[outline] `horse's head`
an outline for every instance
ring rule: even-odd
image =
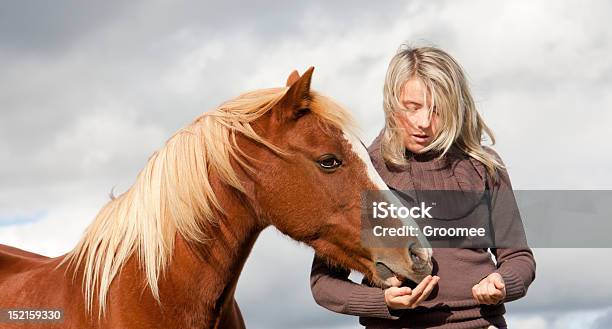
[[[328,98],[310,90],[313,67],[300,76],[294,71],[287,81],[288,90],[270,111],[256,120],[253,125],[255,132],[285,152],[283,156],[269,151],[258,155],[259,163],[255,165],[261,172],[253,176],[253,198],[266,225],[273,225],[288,236],[311,246],[331,263],[362,272],[374,283],[384,287],[390,283],[389,270],[399,277],[406,277],[418,282],[431,272],[431,250],[424,237],[406,239],[406,248],[370,248],[361,243],[361,196],[364,191],[388,189],[372,164],[365,146],[346,129],[347,113]],[[397,204],[399,200],[385,193],[388,202]]]

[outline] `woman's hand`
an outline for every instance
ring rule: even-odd
[[[506,297],[506,293],[505,284],[503,279],[499,273],[492,273],[483,279],[478,284],[473,286],[472,291],[473,296],[476,301],[481,304],[496,304],[502,301]]]
[[[423,301],[427,298],[434,288],[440,278],[437,276],[428,276],[420,282],[414,289],[407,287],[390,287],[384,291],[385,301],[387,305],[390,309],[411,309],[415,308]]]

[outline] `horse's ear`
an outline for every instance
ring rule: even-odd
[[[294,83],[300,78],[300,76],[297,70],[293,70],[288,77],[286,83],[286,87],[290,87]]]
[[[296,71],[291,73],[287,81],[288,85],[294,74],[297,75],[297,79],[291,84],[280,102],[280,106],[277,110],[278,116],[281,121],[288,118],[296,119],[306,114],[310,111],[309,107],[311,98],[310,93],[310,87],[312,75],[315,67],[311,67],[300,77]]]

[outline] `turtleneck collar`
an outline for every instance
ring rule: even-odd
[[[405,151],[405,155],[406,159],[410,162],[428,162],[434,160],[439,157],[440,153],[440,152],[432,150],[422,153],[414,153],[406,149]]]
[[[428,173],[423,183],[431,182],[438,183],[445,182],[445,186],[433,187],[430,189],[451,189],[458,188],[461,190],[483,190],[485,185],[484,177],[486,175],[484,166],[480,163],[462,152],[458,146],[453,145],[443,157],[439,158],[435,152],[428,152],[421,154],[414,154],[407,151],[408,166],[397,166],[386,163],[383,158],[381,147],[382,131],[368,148],[368,151],[374,166],[382,178],[388,185],[401,190],[414,189],[413,180],[423,180],[423,177],[414,177],[415,170],[422,173],[424,172]]]

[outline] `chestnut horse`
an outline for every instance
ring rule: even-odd
[[[239,275],[257,237],[265,227],[272,225],[285,234],[312,247],[333,265],[360,271],[376,284],[386,288],[388,279],[376,270],[382,263],[396,275],[419,281],[431,272],[431,253],[426,240],[412,239],[413,248],[368,248],[360,243],[360,191],[387,189],[374,169],[364,145],[352,134],[349,114],[330,99],[310,89],[313,67],[300,76],[294,71],[287,80],[287,87],[259,90],[241,95],[202,115],[172,136],[161,149],[153,154],[133,185],[124,193],[111,199],[100,211],[76,247],[64,256],[49,258],[0,244],[0,309],[38,308],[63,310],[63,319],[57,322],[2,322],[1,327],[37,328],[245,328],[234,296]],[[387,201],[393,203],[399,200],[387,196]]]

